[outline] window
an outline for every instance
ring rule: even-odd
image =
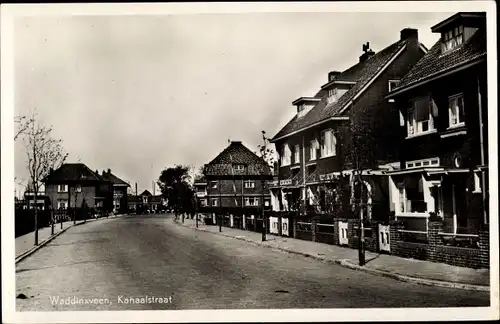
[[[408,136],[429,132],[434,129],[433,123],[433,119],[431,113],[432,112],[431,108],[434,103],[431,99],[427,96],[415,100],[412,105],[408,110],[407,120],[407,124]]]
[[[59,193],[63,193],[68,192],[68,185],[58,185],[58,191]]]
[[[481,182],[480,173],[481,172],[477,171],[475,172],[474,173],[474,193],[481,193]]]
[[[245,205],[248,206],[258,206],[258,198],[250,197],[246,197],[245,200]]]
[[[212,198],[211,201],[211,206],[218,206],[218,199],[216,198]]]
[[[208,204],[206,204],[206,201],[207,200],[203,199],[201,201],[200,199],[200,204],[203,208],[204,207]]]
[[[287,144],[286,144],[283,146],[281,158],[282,160],[282,166],[290,165],[291,163],[291,150],[289,145]]]
[[[143,196],[143,203],[146,204],[148,203],[148,197],[147,196]]]
[[[337,155],[336,154],[336,146],[337,142],[334,132],[333,134],[333,130],[330,129],[325,131],[322,134],[322,142],[321,153],[322,157],[333,156]]]
[[[445,52],[457,47],[463,43],[463,26],[458,26],[444,33],[442,33],[442,52]]]
[[[270,201],[269,200],[265,200],[265,205],[266,207],[270,206]]]
[[[294,152],[294,163],[300,163],[300,145],[295,145]]]
[[[449,104],[448,108],[449,112],[449,123],[450,127],[463,125],[465,121],[464,106],[464,101],[463,94],[459,94],[449,98],[448,102]]]
[[[416,168],[424,166],[438,166],[439,164],[439,158],[437,157],[435,158],[426,159],[422,160],[410,161],[406,162],[406,167],[407,169],[412,168]]]
[[[388,88],[389,92],[393,91],[394,88],[398,85],[400,81],[398,80],[389,80],[388,84]]]
[[[245,180],[244,183],[244,188],[255,188],[255,181],[251,180]]]
[[[328,97],[327,99],[328,103],[332,103],[336,101],[338,98],[338,90],[337,88],[333,88],[328,90]]]
[[[423,182],[422,175],[416,174],[418,175],[413,174],[407,176],[403,182],[399,186],[399,208],[400,212],[405,213],[423,213],[427,211],[427,205],[424,199],[423,186]]]
[[[315,160],[317,159],[317,155],[318,143],[316,139],[315,139],[310,142],[310,160]]]
[[[210,184],[211,184],[211,188],[213,189],[217,189],[218,185],[218,182],[216,181],[211,181]]]
[[[235,164],[237,165],[233,165],[234,170],[237,171],[244,171],[245,167],[243,164]]]
[[[66,200],[58,200],[57,203],[57,208],[60,209],[67,209],[68,205],[68,201]]]
[[[76,185],[75,188],[75,192],[81,192],[82,190],[81,185]]]

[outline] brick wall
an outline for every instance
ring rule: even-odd
[[[390,226],[391,248],[391,254],[403,257],[418,259],[464,267],[475,268],[489,268],[489,234],[488,230],[479,231],[479,249],[444,245],[442,238],[439,234],[443,229],[443,221],[430,221],[428,231],[428,244],[423,243],[405,242],[401,234],[398,230],[403,228],[404,225],[400,222],[393,222]]]

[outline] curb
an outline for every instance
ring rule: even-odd
[[[489,292],[491,287],[486,286],[452,282],[442,281],[408,276],[390,272],[382,270],[364,267],[354,264],[349,260],[343,260],[335,260],[335,263],[350,269],[358,270],[391,278],[406,282],[416,283],[424,285],[448,288],[468,290]]]
[[[350,269],[366,272],[394,279],[405,282],[415,283],[430,286],[466,290],[490,292],[490,287],[486,286],[444,281],[434,280],[408,276],[381,270],[364,267],[355,264],[345,259],[330,260],[310,254],[287,249],[286,248],[276,247],[263,243],[259,243],[246,239],[223,234],[219,232],[215,232],[188,226],[180,223],[176,223],[184,227],[232,238],[251,243],[257,246],[262,246],[270,248],[311,258],[329,263],[333,263]]]
[[[77,225],[70,225],[59,232],[51,236],[44,241],[43,241],[29,250],[23,253],[17,257],[15,259],[15,264],[19,263],[21,261],[34,253],[38,250],[63,233],[70,228]]]

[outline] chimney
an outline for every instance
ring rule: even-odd
[[[242,141],[231,141],[231,144],[238,144],[238,145],[242,144]]]
[[[359,61],[360,63],[365,61],[371,57],[376,53],[370,49],[369,42],[365,43],[367,44],[363,44],[362,48],[364,53],[359,57]]]
[[[328,73],[328,82],[329,82],[336,78],[341,72],[339,71],[332,71]]]
[[[108,168],[107,173],[110,174],[111,173],[111,169]]]
[[[418,40],[418,29],[409,28],[405,28],[401,30],[400,35],[400,40],[406,40],[412,38]]]
[[[103,175],[105,175],[105,171],[103,169],[102,174]]]

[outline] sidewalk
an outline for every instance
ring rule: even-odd
[[[396,256],[375,253],[366,251],[366,264],[362,268],[358,264],[358,250],[332,245],[266,234],[267,241],[262,242],[262,234],[255,232],[226,227],[222,227],[221,234],[218,226],[204,225],[200,220],[198,230],[210,232],[246,241],[254,244],[289,252],[303,255],[328,262],[336,263],[346,267],[390,277],[400,280],[420,283],[435,286],[473,290],[489,291],[490,279],[490,269],[475,269],[452,266],[447,264],[403,258]],[[185,219],[184,224],[179,221],[180,225],[196,229],[195,219]]]
[[[62,223],[63,225],[61,230],[61,223],[55,224],[54,229],[54,235],[51,234],[51,226],[38,229],[38,246],[34,246],[34,240],[35,236],[34,231],[15,238],[15,255],[16,259],[22,255],[27,253],[33,249],[33,252],[44,245],[47,241],[56,236],[61,232],[63,232],[69,228],[75,226],[72,221],[67,221]],[[98,218],[88,219],[87,222],[97,221],[98,220],[116,217],[123,216],[121,215],[113,215],[113,216]],[[82,224],[86,221],[80,220],[76,222],[76,226]]]

